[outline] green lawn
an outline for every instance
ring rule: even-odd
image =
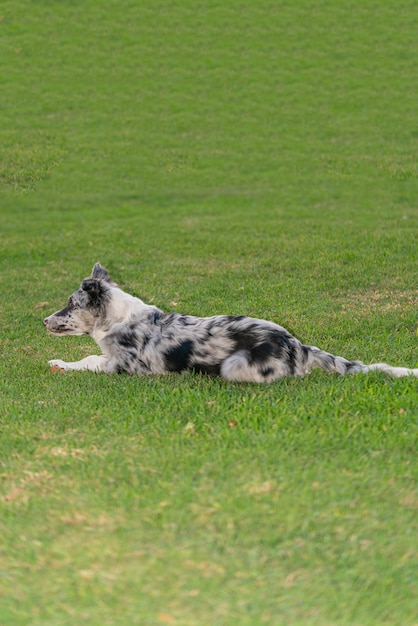
[[[45,333],[41,319],[61,307],[98,260],[126,290],[165,309],[200,315],[245,314],[276,320],[303,341],[349,358],[417,367],[418,160],[416,4],[407,0],[292,2],[220,0],[117,1],[3,0],[0,9],[0,349],[0,624],[7,626],[200,626],[417,626],[417,487],[418,380],[387,378],[380,374],[342,378],[317,371],[305,379],[291,379],[266,386],[232,384],[202,376],[182,375],[143,379],[75,372],[51,374],[48,359],[77,360],[97,350],[89,337],[56,338]]]

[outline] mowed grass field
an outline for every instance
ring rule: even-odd
[[[417,626],[417,448],[418,380],[409,378],[394,380],[379,374],[342,378],[317,371],[304,379],[292,379],[265,386],[235,384],[188,374],[146,379],[75,372],[51,374],[47,359],[75,360],[97,351],[90,337],[48,337],[41,319],[61,307],[98,260],[126,290],[162,308],[199,315],[246,314],[277,321],[303,341],[349,358],[417,367],[418,160],[416,5],[406,0],[335,2],[143,0],[139,2],[2,1],[0,9],[0,262],[0,427],[0,623],[8,626],[127,625]]]

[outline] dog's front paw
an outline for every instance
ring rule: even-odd
[[[67,369],[67,363],[61,360],[57,359],[53,360],[49,361],[50,368],[53,373],[58,371],[63,372]]]

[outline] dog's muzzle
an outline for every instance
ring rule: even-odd
[[[56,322],[58,321],[56,320],[55,319],[51,325],[51,321],[54,316],[52,315],[43,320],[43,323],[47,330],[55,334],[60,334],[66,330],[67,329],[60,324]]]

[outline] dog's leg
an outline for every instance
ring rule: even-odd
[[[250,355],[249,351],[243,350],[239,350],[224,360],[221,366],[221,377],[227,380],[237,382],[256,382],[254,383],[269,382],[262,375],[258,369],[250,365]]]
[[[50,367],[57,370],[87,370],[97,372],[110,372],[108,357],[104,356],[93,355],[85,358],[77,362],[67,362],[57,359],[49,361]]]

